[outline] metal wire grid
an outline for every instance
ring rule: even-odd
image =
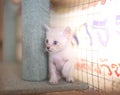
[[[112,93],[111,94],[115,92],[116,91],[115,89],[120,86],[118,86],[120,83],[118,79],[117,83],[114,79],[115,79],[112,73],[110,80],[108,76],[106,76],[106,72],[107,72],[105,68],[102,68],[102,73],[103,71],[102,76],[99,71],[99,69],[95,74],[94,66],[96,65],[97,68],[100,68],[99,57],[99,49],[95,50],[91,46],[92,50],[92,51],[86,48],[81,48],[81,52],[80,54],[82,55],[84,51],[85,57],[85,62],[84,60],[85,65],[84,70],[80,68],[79,73],[77,73],[78,80],[82,80],[80,81],[88,83],[89,87],[88,92],[94,91],[92,92],[98,91],[96,92],[100,93],[104,92],[107,93],[108,91]],[[90,6],[95,7],[95,6],[99,0],[85,0],[88,1],[84,3],[80,3],[79,6],[75,6],[73,5],[78,5],[76,1],[77,0],[72,0],[72,2],[73,3],[69,4],[68,3],[69,9],[68,8],[65,10],[69,10],[71,11],[72,9],[76,9],[76,10],[80,8],[84,11],[86,9],[92,7]],[[79,18],[79,17],[77,14],[76,17],[72,16],[69,15],[69,14],[64,17],[65,18],[67,19],[67,23],[68,23],[72,24],[71,19],[74,18]],[[93,19],[95,15],[94,10],[94,8],[92,12],[93,13],[89,13],[85,15],[86,14],[81,14],[81,16],[87,16],[85,17],[92,15]],[[88,54],[91,58],[92,59],[88,59]],[[89,66],[91,67],[91,71],[89,71]],[[110,88],[108,90],[108,86],[109,84]],[[79,29],[75,29],[79,31],[81,30]],[[91,27],[92,29],[93,32],[93,27]],[[105,31],[107,30],[102,30]],[[88,53],[89,51],[89,55]],[[81,58],[82,60],[82,57]],[[95,61],[97,62],[94,62]]]

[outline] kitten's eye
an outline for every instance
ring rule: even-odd
[[[55,45],[59,42],[56,41],[54,41],[53,44]]]
[[[46,39],[46,43],[48,43],[48,39]]]

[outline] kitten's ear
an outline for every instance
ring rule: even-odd
[[[67,38],[71,38],[72,34],[71,28],[70,27],[66,27],[64,31],[64,34]]]
[[[44,24],[44,26],[45,32],[49,32],[50,31],[50,27],[48,25]]]

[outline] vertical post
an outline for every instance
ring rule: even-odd
[[[16,47],[17,43],[16,42],[17,38],[16,34],[17,30],[17,5],[15,5],[10,1],[12,0],[4,0],[4,18],[3,22],[4,20],[3,28],[4,26],[3,31],[4,31],[3,34],[3,44],[4,42],[3,47],[3,62],[6,63],[15,62],[16,60]]]
[[[49,19],[49,0],[23,0],[22,3],[22,13],[23,31],[22,36],[23,40],[22,51],[23,49],[22,56],[22,63],[23,79],[26,80],[35,81],[39,81],[46,80],[47,78],[47,59],[44,50],[44,43],[45,33],[43,27],[43,25],[48,23]]]

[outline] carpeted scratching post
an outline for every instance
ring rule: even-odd
[[[23,78],[24,80],[39,81],[46,80],[47,78],[47,58],[44,51],[44,43],[45,33],[43,27],[43,25],[48,23],[49,21],[49,0],[23,0],[22,2],[23,6],[22,4],[23,24],[23,62]]]

